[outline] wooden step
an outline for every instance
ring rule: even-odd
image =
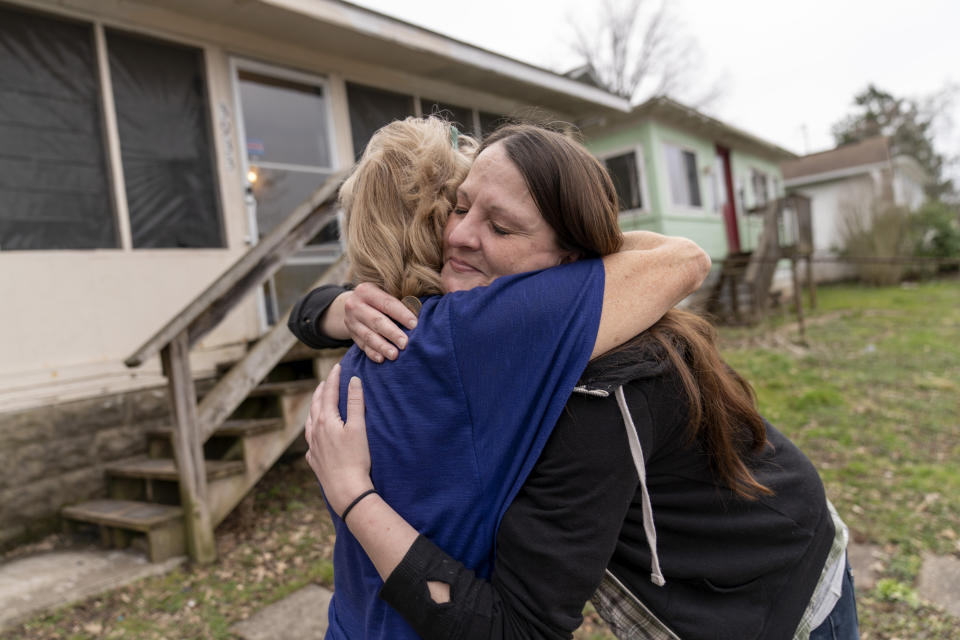
[[[228,420],[214,432],[212,436],[233,437],[251,436],[281,429],[285,426],[282,418],[264,418],[262,419],[242,419]],[[149,430],[148,435],[170,437],[173,427],[165,426]]]
[[[169,558],[184,555],[186,551],[185,530],[182,507],[135,501],[102,499],[85,502],[62,509],[61,513],[67,521],[75,521],[94,524],[100,528],[103,545],[123,548],[130,546],[143,547],[152,562],[160,562]]]
[[[277,382],[270,382],[262,383],[253,389],[248,395],[251,397],[273,395],[283,395],[303,393],[312,393],[318,385],[320,381],[312,379],[305,379]]]
[[[182,507],[126,500],[103,499],[90,501],[67,507],[62,510],[62,514],[70,519],[145,532],[182,518],[183,512]]]
[[[174,459],[166,458],[158,459],[141,459],[111,464],[106,467],[108,475],[123,477],[177,481],[179,479]],[[207,479],[210,480],[244,473],[245,469],[244,462],[237,460],[206,460],[205,464]]]
[[[345,352],[347,349],[344,347],[338,347],[331,349],[316,350],[298,341],[297,341],[285,355],[280,362],[287,362],[299,360],[312,359],[320,358],[334,354]]]

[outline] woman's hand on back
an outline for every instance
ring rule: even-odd
[[[371,462],[364,415],[365,409],[361,381],[354,376],[349,383],[347,404],[348,408],[346,424],[342,421],[339,411],[340,365],[336,364],[327,379],[319,385],[313,395],[305,428],[305,438],[309,448],[305,458],[320,482],[329,505],[338,515],[359,495],[373,487],[370,475]]]
[[[385,359],[394,360],[398,355],[398,350],[406,347],[407,337],[394,321],[410,329],[416,326],[417,318],[401,301],[388,294],[375,285],[368,283],[361,283],[351,292],[344,294],[343,308],[344,316],[344,324],[355,344],[362,349],[371,360],[382,363]]]

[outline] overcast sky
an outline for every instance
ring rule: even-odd
[[[705,87],[718,83],[722,95],[705,110],[718,118],[801,154],[833,147],[830,126],[850,111],[853,95],[872,82],[898,96],[923,97],[940,90],[949,83],[960,84],[960,0],[802,0],[668,0],[681,32],[695,40],[704,64],[694,78]],[[353,0],[349,1],[505,55],[561,72],[577,64],[568,44],[573,38],[570,17],[584,19],[596,0]],[[952,127],[937,142],[941,151],[953,156],[960,153],[960,93],[951,108]]]

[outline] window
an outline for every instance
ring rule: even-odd
[[[435,115],[451,122],[456,126],[459,131],[473,136],[474,130],[474,110],[468,107],[463,107],[428,99],[421,98],[421,112],[424,116]]]
[[[711,172],[711,199],[713,212],[717,214],[722,214],[725,203],[725,191],[723,183],[723,179],[718,170],[718,166],[715,166]]]
[[[279,76],[242,69],[238,73],[238,84],[247,150],[248,179],[253,176],[251,188],[256,201],[257,227],[261,238],[268,234],[317,189],[322,186],[333,172],[331,140],[327,118],[327,100],[323,84],[295,80]],[[322,237],[311,242],[336,242],[338,235],[334,221],[322,233]]]
[[[728,205],[732,203],[727,181],[729,168],[728,165],[729,151],[718,148],[715,157],[715,161],[711,171],[712,206],[714,214],[723,215]],[[733,216],[735,212],[731,211],[729,215]]]
[[[642,184],[642,175],[637,151],[632,150],[628,152],[604,158],[603,161],[614,184],[617,194],[621,211],[640,210],[645,208]]]
[[[356,159],[360,158],[369,140],[378,129],[392,121],[414,115],[414,100],[412,96],[351,83],[347,83],[348,106],[351,126],[351,133]]]
[[[672,201],[675,205],[698,208],[702,206],[696,153],[671,144],[664,144],[665,148]]]
[[[30,249],[34,250],[116,248],[128,244],[121,240],[114,207],[116,197],[129,213],[132,247],[223,247],[202,51],[103,28],[97,25],[0,6],[0,173],[0,250]],[[107,130],[104,116],[102,77],[109,77],[113,90],[116,130]],[[111,166],[107,159],[108,138],[119,140],[121,166]],[[114,193],[122,171],[125,193]],[[98,50],[101,33],[107,51]]]
[[[50,18],[38,14],[0,7],[0,141],[0,250],[34,250],[111,248],[119,246],[105,151],[100,88],[92,25]]]
[[[755,207],[765,207],[768,202],[768,181],[767,174],[755,169],[751,171],[751,183],[753,194]]]
[[[202,52],[198,50],[107,30],[106,38],[117,119],[133,248],[222,247],[223,241],[215,183]]]
[[[482,111],[478,111],[478,115],[480,126],[479,136],[484,137],[490,134],[500,126],[509,121],[508,117]]]

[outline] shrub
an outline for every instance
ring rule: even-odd
[[[960,212],[955,208],[945,203],[938,201],[928,201],[913,215],[914,237],[916,238],[915,255],[919,256],[937,258],[960,258]]]
[[[904,264],[895,259],[910,257],[914,249],[912,216],[907,209],[884,200],[876,199],[868,201],[851,200],[841,204],[841,237],[844,242],[844,255],[860,259],[853,262],[860,280],[869,284],[884,285],[896,284],[901,280],[905,270]]]

